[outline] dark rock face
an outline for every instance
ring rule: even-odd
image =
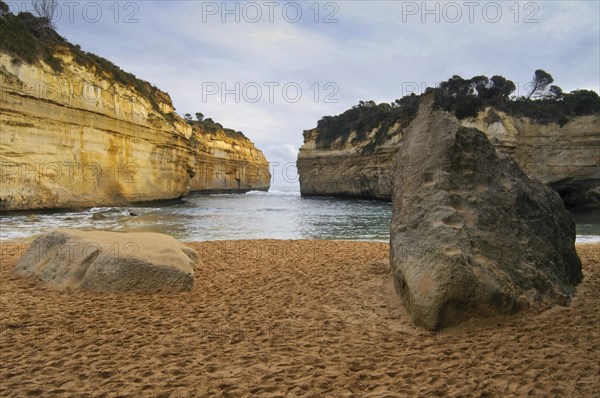
[[[398,148],[378,148],[377,154],[365,155],[358,153],[347,153],[342,156],[314,158],[299,157],[297,163],[302,196],[330,196],[374,199],[390,201],[391,192],[389,174],[389,165],[393,163]]]
[[[566,207],[574,211],[592,211],[596,209],[600,209],[600,180],[593,180],[588,182],[558,183],[549,185],[559,193]]]
[[[415,324],[433,331],[456,323],[478,314],[512,313],[531,304],[567,304],[582,276],[580,261],[575,250],[575,225],[571,214],[566,210],[558,194],[537,180],[530,179],[511,158],[500,157],[484,134],[477,129],[464,127],[426,99],[401,144],[392,174],[393,210],[390,252],[396,287]]]

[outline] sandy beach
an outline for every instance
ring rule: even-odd
[[[0,275],[0,397],[201,397],[276,396],[337,397],[600,397],[600,244],[577,245],[584,269],[584,281],[579,287],[570,307],[557,307],[542,312],[530,310],[511,317],[472,320],[436,334],[413,327],[394,290],[388,263],[388,244],[340,241],[291,241],[259,240],[189,243],[203,258],[192,293],[162,294],[108,294],[53,291],[31,280],[13,276],[12,268],[24,244],[4,242]]]

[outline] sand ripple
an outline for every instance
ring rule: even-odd
[[[388,245],[381,243],[326,241],[262,241],[190,243],[200,253],[205,265],[197,272],[194,292],[172,295],[60,293],[12,275],[16,250],[4,250],[0,276],[0,396],[116,397],[283,396],[331,397],[553,397],[599,397],[600,353],[600,245],[578,245],[578,251],[584,263],[584,281],[570,307],[519,314],[513,317],[480,319],[434,334],[412,327],[394,291],[387,261]]]

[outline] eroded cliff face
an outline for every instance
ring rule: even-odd
[[[301,193],[305,195],[324,195],[380,199],[385,200],[391,200],[391,188],[389,174],[402,134],[398,126],[394,126],[394,134],[393,138],[378,146],[369,154],[364,154],[363,150],[368,141],[364,141],[357,144],[351,144],[354,133],[344,144],[339,140],[333,143],[329,149],[325,149],[318,147],[316,139],[317,129],[308,130],[304,131],[304,145],[300,147],[297,164]]]
[[[527,174],[542,181],[560,193],[567,207],[583,207],[596,208],[600,207],[600,114],[574,117],[562,127],[556,123],[544,124],[536,123],[527,118],[514,116],[488,108],[475,117],[463,120],[462,124],[467,127],[474,127],[484,132],[499,152],[512,155]]]
[[[266,160],[247,138],[228,139],[225,134],[206,134],[195,129],[176,115],[169,96],[154,87],[149,95],[142,95],[133,87],[118,83],[91,67],[85,67],[75,62],[69,51],[57,54],[64,66],[62,72],[56,72],[43,62],[33,65],[16,61],[9,55],[0,53],[0,183],[0,211],[30,209],[125,205],[131,203],[176,199],[191,191],[268,189],[270,177]],[[235,184],[215,171],[221,168],[240,179]],[[203,165],[210,171],[198,178]]]
[[[263,153],[255,147],[248,138],[232,137],[222,130],[215,133],[206,132],[199,128],[194,128],[194,134],[199,143],[196,154],[196,163],[194,167],[194,175],[190,183],[190,191],[219,192],[242,192],[252,190],[268,190],[270,186],[270,176],[268,163]]]
[[[475,117],[462,120],[464,127],[474,127],[484,132],[500,153],[512,155],[527,174],[548,184],[560,193],[568,207],[600,207],[600,114],[575,117],[562,127],[555,123],[539,124],[525,117],[514,116],[487,107]],[[346,142],[334,141],[330,148],[318,147],[316,138],[319,131],[315,129],[304,131],[304,144],[300,149],[298,160],[301,194],[306,195],[325,195],[359,197],[391,200],[390,172],[403,132],[396,124],[388,132],[389,140],[366,150],[374,131],[367,139],[352,143],[352,134]]]

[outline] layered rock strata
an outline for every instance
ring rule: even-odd
[[[54,54],[63,64],[62,70],[58,72],[43,62],[28,65],[5,53],[0,53],[0,183],[0,211],[34,209],[124,205],[132,203],[178,199],[191,191],[245,191],[250,189],[267,190],[270,182],[269,167],[264,155],[243,135],[230,136],[223,130],[208,132],[199,127],[193,127],[176,114],[169,95],[155,88],[149,88],[144,95],[135,86],[121,83],[95,68],[84,66],[75,61],[73,53],[67,50]]]
[[[600,114],[574,117],[563,126],[555,123],[541,124],[524,117],[511,115],[488,107],[475,117],[459,121],[465,127],[474,127],[485,133],[498,152],[512,155],[524,171],[531,177],[539,179],[560,193],[567,206],[600,208]],[[304,145],[300,148],[297,165],[300,177],[300,186],[302,195],[324,195],[358,197],[391,200],[390,171],[397,151],[405,131],[396,123],[387,132],[387,140],[365,152],[365,147],[373,143],[376,128],[363,140],[352,142],[356,132],[351,133],[348,139],[335,141],[327,148],[318,144],[319,129],[304,130]]]

